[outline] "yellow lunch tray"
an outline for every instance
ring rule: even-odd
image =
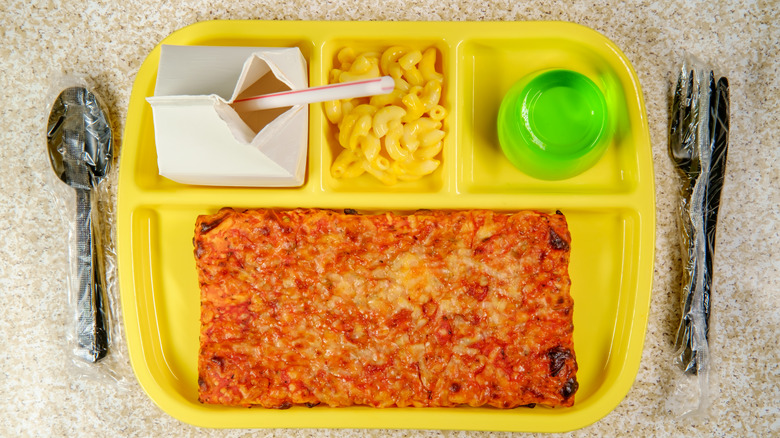
[[[325,85],[337,51],[348,45],[360,50],[376,50],[399,44],[419,48],[435,46],[441,54],[440,65],[445,77],[442,101],[448,113],[443,126],[447,132],[439,169],[423,180],[387,187],[365,175],[345,182],[330,177],[329,166],[340,148],[319,104],[310,105],[308,162],[305,184],[298,188],[238,188],[189,186],[176,183],[158,175],[152,110],[144,98],[153,95],[161,47],[156,47],[140,68],[132,91],[120,161],[117,231],[120,289],[126,335],[133,368],[142,387],[161,409],[178,419],[199,426],[225,428],[370,428],[449,429],[545,432],[575,430],[597,421],[617,406],[633,384],[640,362],[649,311],[654,255],[655,208],[653,166],[645,106],[636,73],[620,50],[601,34],[579,25],[557,22],[317,22],[211,21],[185,27],[163,40],[163,44],[273,47],[299,47],[308,62],[310,86]],[[413,211],[422,208],[562,211],[568,220],[572,237],[570,272],[574,302],[574,341],[578,364],[579,390],[572,408],[444,408],[294,407],[285,411],[205,405],[198,402],[199,290],[192,245],[196,216],[214,213],[224,205],[239,208],[266,207]],[[502,154],[497,140],[496,117],[501,99],[513,83],[533,71],[557,67],[579,71],[604,88],[616,130],[607,152],[592,169],[565,181],[540,181],[520,173]]]

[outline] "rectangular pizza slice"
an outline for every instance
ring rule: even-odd
[[[274,210],[262,209],[241,211],[227,208],[197,219],[193,243],[201,295],[201,326],[198,365],[200,402],[214,404],[286,408],[296,405],[403,407],[491,406],[505,409],[529,405],[572,406],[577,385],[568,265],[571,239],[564,215],[525,211],[511,214],[486,211],[420,211],[413,214],[360,214],[317,209]]]

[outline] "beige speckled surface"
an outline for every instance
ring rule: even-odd
[[[780,294],[779,228],[780,208],[780,5],[775,1],[736,1],[710,2],[650,1],[607,6],[584,1],[562,2],[400,0],[300,0],[116,1],[5,0],[0,8],[1,105],[0,210],[6,219],[0,227],[0,339],[4,340],[0,360],[0,436],[9,436],[315,436],[443,436],[447,437],[506,436],[502,434],[451,431],[217,430],[198,429],[171,418],[155,406],[131,377],[121,386],[75,378],[61,348],[66,319],[64,277],[66,270],[65,225],[46,189],[48,166],[44,153],[43,136],[48,86],[59,71],[89,73],[98,83],[120,134],[123,127],[134,75],[148,52],[170,32],[194,22],[215,19],[336,20],[562,20],[576,22],[600,31],[620,46],[638,73],[646,101],[655,163],[658,210],[654,287],[643,359],[635,384],[618,408],[593,425],[571,433],[575,436],[780,436]],[[676,174],[666,154],[667,96],[671,71],[684,49],[716,62],[730,78],[732,121],[731,144],[718,232],[712,346],[715,362],[711,416],[695,425],[675,420],[660,408],[670,394],[672,338],[679,315],[677,303],[680,268],[675,220]]]

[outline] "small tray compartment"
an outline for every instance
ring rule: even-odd
[[[443,83],[441,103],[447,111],[447,115],[443,121],[443,128],[447,133],[441,153],[437,157],[442,164],[430,175],[416,181],[400,182],[392,186],[385,185],[369,174],[364,174],[359,177],[350,179],[337,179],[331,176],[330,168],[335,158],[343,148],[338,142],[338,131],[323,115],[322,105],[316,104],[311,106],[311,110],[318,113],[322,120],[312,124],[312,141],[320,144],[321,156],[321,171],[323,186],[326,190],[337,192],[374,192],[431,193],[442,192],[449,176],[448,161],[455,161],[452,149],[454,142],[450,132],[455,108],[454,101],[454,86],[452,82],[454,75],[446,75]],[[372,37],[367,34],[358,34],[348,33],[341,36],[335,36],[322,44],[322,60],[317,72],[320,79],[319,85],[326,84],[330,71],[338,64],[337,55],[341,49],[351,47],[358,54],[366,52],[375,52],[380,53],[392,46],[403,46],[415,50],[424,51],[431,47],[437,49],[437,71],[453,70],[452,66],[454,62],[450,46],[440,38],[415,35],[395,38],[391,41],[381,35]],[[318,140],[317,129],[318,124],[323,127]]]
[[[508,38],[504,35],[497,35],[493,38],[482,37],[463,43],[459,76],[465,79],[461,116],[458,121],[461,126],[459,176],[464,190],[476,192],[533,192],[582,194],[591,193],[627,193],[637,185],[636,140],[631,134],[628,96],[632,95],[615,63],[617,59],[605,57],[598,49],[607,47],[590,47],[589,42],[570,39],[564,36],[535,37],[531,35]],[[606,153],[594,167],[573,178],[560,181],[541,181],[517,171],[502,153],[497,136],[496,123],[498,108],[504,95],[515,82],[534,72],[559,68],[570,69],[583,74],[593,80],[605,94],[610,119],[615,131]]]

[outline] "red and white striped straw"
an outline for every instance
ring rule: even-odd
[[[377,78],[333,84],[305,89],[288,91],[238,99],[233,102],[233,107],[238,111],[253,111],[265,109],[280,108],[301,104],[306,104],[327,101],[385,94],[392,92],[395,86],[394,79],[390,75]]]

